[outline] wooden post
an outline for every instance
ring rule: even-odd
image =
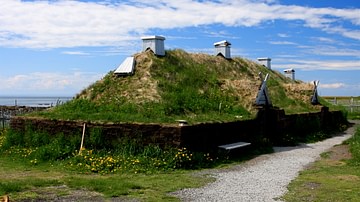
[[[5,202],[9,202],[10,200],[9,201],[9,196],[7,195],[3,195],[5,196],[1,196],[0,201]]]
[[[85,135],[86,123],[84,123],[83,126],[83,130],[82,135],[81,144],[79,152],[79,156],[80,155],[83,149],[84,135]]]
[[[0,118],[2,122],[2,127],[4,130],[4,114],[2,110],[1,112],[1,117]]]

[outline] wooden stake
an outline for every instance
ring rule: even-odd
[[[85,135],[86,123],[84,123],[83,126],[83,130],[82,135],[81,144],[79,152],[79,156],[80,155],[83,149],[84,135]]]
[[[7,195],[3,195],[5,196],[1,196],[0,201],[3,202],[9,202],[9,196]]]

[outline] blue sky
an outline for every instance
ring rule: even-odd
[[[49,96],[73,96],[121,64],[125,58],[141,51],[141,36],[160,35],[165,37],[165,49],[181,48],[189,52],[213,54],[213,43],[226,39],[232,43],[231,54],[256,61],[257,57],[270,57],[272,61],[272,70],[281,72],[285,69],[295,68],[296,78],[305,82],[320,80],[319,95],[350,96],[360,96],[360,0],[354,0],[231,0],[199,1],[183,0],[170,1],[160,0],[119,0],[65,1],[59,0],[43,1],[22,0],[3,0],[0,5],[0,96],[17,96],[26,95]]]

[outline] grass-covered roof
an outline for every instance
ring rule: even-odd
[[[158,57],[149,52],[138,53],[134,55],[136,63],[135,74],[131,76],[121,77],[117,76],[111,71],[105,76],[82,91],[71,101],[41,113],[40,115],[56,119],[75,119],[112,122],[138,122],[171,123],[178,119],[185,119],[190,122],[225,121],[235,120],[240,117],[244,119],[254,117],[257,111],[254,103],[261,81],[259,77],[259,72],[270,75],[267,85],[271,100],[273,105],[284,109],[286,113],[293,113],[315,111],[319,111],[319,106],[312,106],[310,101],[313,85],[299,81],[293,81],[276,71],[270,70],[255,62],[239,57],[228,59],[218,56],[188,53],[182,50],[167,50],[165,57]]]

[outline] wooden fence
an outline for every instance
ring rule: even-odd
[[[328,102],[335,105],[340,105],[345,107],[348,111],[352,113],[355,112],[360,112],[360,97],[339,96],[338,96],[325,96],[321,97],[323,98]]]
[[[11,116],[7,113],[6,112],[1,110],[0,113],[0,117],[1,129],[3,129],[9,124],[10,118]]]
[[[23,115],[23,114],[35,111],[38,111],[46,109],[48,107],[36,107],[18,106],[0,106],[0,129],[3,129],[9,125],[11,118],[12,117],[18,115]]]

